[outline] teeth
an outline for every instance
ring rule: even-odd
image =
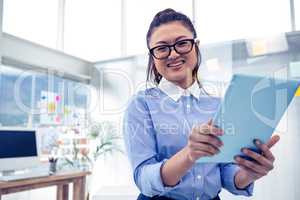
[[[173,64],[168,64],[169,67],[176,67],[184,63],[183,61],[179,61],[181,62],[171,63]]]

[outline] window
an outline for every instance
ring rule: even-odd
[[[32,126],[37,127],[41,125],[46,126],[58,125],[63,126],[84,126],[86,125],[85,121],[87,120],[86,111],[89,98],[89,87],[85,84],[67,79],[51,74],[48,75],[43,73],[31,71],[25,71],[18,68],[7,66],[0,66],[0,126]]]
[[[78,107],[76,108],[86,109],[88,104],[88,98],[90,94],[89,95],[89,90],[87,86],[87,85],[81,83],[73,82],[73,87],[69,88],[72,90],[73,90],[74,98],[74,106]]]
[[[85,84],[70,80],[59,77],[55,75],[51,75],[47,76],[42,74],[36,74],[36,90],[35,97],[37,113],[35,117],[35,125],[53,125],[72,126],[76,124],[80,119],[80,126],[84,126],[86,118],[87,101],[89,93],[89,88]]]
[[[296,29],[296,30],[300,31],[300,0],[294,0],[295,17]]]
[[[32,77],[29,76],[23,77],[22,74],[24,75],[22,70],[12,68],[5,66],[0,66],[1,75],[0,84],[0,126],[27,126],[29,118],[28,111],[31,107],[31,101]],[[22,84],[19,83],[22,79]]]
[[[35,125],[39,125],[40,123],[40,113],[41,115],[40,106],[40,102],[43,91],[48,91],[48,76],[45,74],[40,73],[36,73],[35,76],[35,88],[34,103],[34,107],[36,110],[37,111],[35,115],[34,114],[33,122]]]
[[[87,85],[78,82],[67,80],[65,80],[64,83],[65,90],[64,91],[65,95],[64,96],[64,124],[67,125],[74,125],[83,127],[87,124],[85,122],[87,115],[86,117],[88,107],[90,91]]]
[[[109,1],[101,1],[93,0],[87,1],[81,0],[75,1],[66,1],[65,22],[65,32],[64,39],[65,41],[64,46],[65,52],[90,61],[96,61],[119,57],[121,56],[121,0]]]
[[[273,35],[279,33],[286,32],[291,30],[289,0],[277,0],[279,1],[267,0],[263,1],[257,0],[238,1],[234,0],[221,1],[215,0],[205,0],[203,1],[196,1],[196,26],[201,43],[208,43],[232,40],[258,36]]]
[[[192,0],[183,1],[181,0],[166,0],[162,1],[158,0],[146,1],[135,0],[126,1],[126,32],[127,38],[126,42],[127,50],[127,54],[130,55],[142,54],[147,52],[146,39],[146,34],[150,24],[155,14],[160,11],[167,8],[171,8],[176,10],[182,12],[187,15],[192,19]]]
[[[14,0],[4,0],[3,13],[3,31],[8,33],[31,41],[40,44],[47,46],[47,47],[56,48],[57,27],[58,15],[58,0],[28,0],[24,1]]]

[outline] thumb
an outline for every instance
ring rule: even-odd
[[[210,127],[211,126],[213,122],[212,118],[211,117],[207,123]]]
[[[265,144],[267,145],[269,149],[273,146],[280,140],[280,136],[279,135],[275,135],[271,137],[271,139]]]

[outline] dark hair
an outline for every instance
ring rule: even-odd
[[[155,28],[159,27],[161,25],[176,21],[181,22],[183,26],[184,26],[192,32],[194,38],[197,38],[197,34],[195,29],[194,26],[191,21],[186,15],[169,8],[168,8],[157,13],[154,17],[149,27],[146,38],[147,44],[148,49],[150,49],[149,45],[150,39]],[[162,78],[162,75],[157,72],[154,62],[153,57],[149,52],[148,66],[147,69],[147,82],[151,80],[157,86]],[[192,73],[192,75],[196,80],[201,89],[201,85],[197,75],[198,70],[201,63],[201,56],[199,48],[197,43],[195,43],[195,48],[197,56],[197,62],[195,67]]]

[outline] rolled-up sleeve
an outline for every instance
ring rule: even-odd
[[[180,183],[180,182],[175,186],[171,187],[165,186],[164,185],[161,178],[161,168],[166,160],[163,161],[150,164],[147,161],[147,164],[143,164],[142,166],[137,168],[136,173],[138,173],[137,178],[137,184],[143,194],[147,196],[152,197],[158,195],[160,196],[165,194],[169,191],[177,187]],[[152,161],[153,160],[149,161],[152,162]]]
[[[246,188],[242,189],[237,188],[235,184],[234,178],[239,168],[238,166],[232,163],[224,163],[220,164],[221,175],[222,187],[224,188],[233,194],[238,195],[248,196],[252,196],[253,192],[254,185],[253,183],[247,186]]]
[[[160,160],[157,150],[157,146],[155,137],[155,130],[152,123],[151,116],[144,98],[145,98],[144,94],[139,93],[138,95],[133,98],[128,107],[125,113],[123,123],[123,131],[126,150],[133,169],[134,179],[135,183],[142,193],[147,196],[151,197],[157,195],[162,195],[170,189],[169,187],[164,187],[161,177],[161,168],[166,160]]]

